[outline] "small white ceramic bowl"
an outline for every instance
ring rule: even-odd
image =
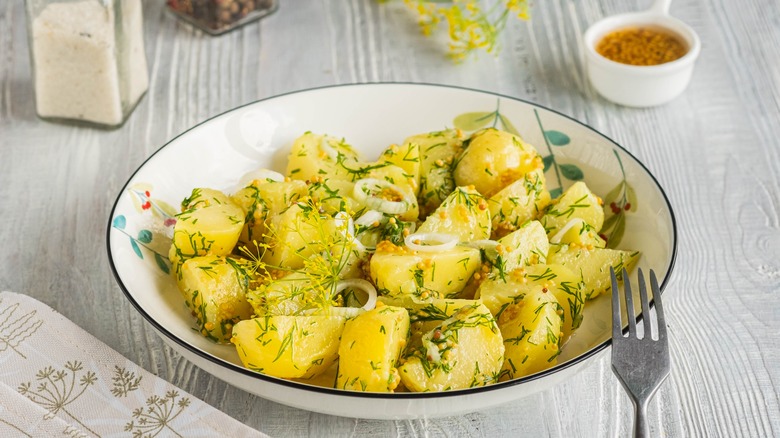
[[[701,43],[698,36],[691,27],[668,14],[671,0],[658,0],[648,11],[616,15],[605,18],[592,25],[584,34],[587,73],[592,84],[599,94],[611,101],[622,105],[634,107],[648,107],[664,104],[679,96],[687,87],[693,72],[695,62],[701,50]],[[687,47],[687,52],[683,57],[671,62],[650,66],[637,66],[619,63],[603,57],[596,50],[597,43],[606,35],[615,30],[640,26],[664,29],[681,39]]]

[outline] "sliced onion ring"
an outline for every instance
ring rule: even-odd
[[[359,253],[357,254],[360,255],[366,252],[367,250],[366,246],[358,239],[354,238],[352,244],[353,242],[353,250],[355,250]]]
[[[572,228],[576,226],[580,226],[586,222],[580,218],[573,218],[567,222],[565,226],[558,231],[550,240],[550,243],[557,244],[561,241],[565,234]]]
[[[339,293],[348,288],[354,288],[362,290],[366,292],[368,296],[366,303],[361,307],[366,310],[371,310],[376,306],[377,300],[377,292],[374,286],[369,281],[361,279],[348,279],[340,281],[336,287],[336,293]]]
[[[334,221],[338,231],[347,239],[354,239],[356,235],[355,230],[354,222],[348,213],[343,211],[339,211],[334,217]]]
[[[438,252],[450,250],[456,246],[459,241],[457,236],[451,234],[441,233],[415,233],[405,237],[404,241],[407,247],[412,250],[426,252]],[[416,243],[416,241],[423,242],[438,242],[434,244],[424,244]]]
[[[338,153],[334,147],[330,145],[329,141],[327,136],[323,136],[320,145],[320,149],[325,152],[328,157],[334,160],[338,160]]]
[[[271,180],[277,182],[283,182],[285,178],[281,173],[274,171],[266,169],[259,169],[247,173],[242,176],[239,182],[243,187],[250,185],[253,181],[258,180],[265,182],[267,180]]]
[[[364,178],[356,181],[353,191],[353,195],[358,202],[365,202],[366,205],[371,208],[387,214],[401,214],[407,212],[411,206],[411,203],[403,190],[398,186],[387,181],[374,178]],[[391,201],[372,196],[365,192],[367,188],[371,194],[378,189],[391,189],[399,194],[404,198],[400,201]]]
[[[361,226],[365,227],[382,220],[384,216],[381,212],[374,210],[369,210],[362,214],[356,221],[355,219],[355,224]]]
[[[426,351],[429,361],[436,363],[441,362],[441,356],[438,345],[432,342],[430,338],[426,339],[423,339],[422,343]]]

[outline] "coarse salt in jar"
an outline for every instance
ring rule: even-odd
[[[148,73],[143,41],[141,0],[26,0],[28,32],[34,82],[37,115],[46,120],[78,122],[109,128],[121,126],[148,88]]]

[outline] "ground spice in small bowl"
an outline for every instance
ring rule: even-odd
[[[679,59],[687,53],[687,46],[677,37],[669,32],[646,27],[615,30],[603,37],[596,45],[596,51],[606,58],[619,63],[642,66],[656,65],[670,62]]]

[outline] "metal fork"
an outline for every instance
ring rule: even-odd
[[[657,322],[653,324],[650,312],[645,280],[642,270],[638,269],[639,288],[644,328],[643,337],[638,339],[630,281],[626,269],[622,270],[628,325],[628,336],[624,338],[621,317],[620,294],[614,269],[610,268],[612,287],[612,368],[633,402],[635,414],[634,423],[634,436],[643,438],[649,436],[646,414],[648,403],[660,385],[670,374],[670,357],[666,331],[666,327],[659,286],[654,272],[650,269],[650,281],[656,310]],[[656,327],[658,339],[652,340],[652,325]]]

